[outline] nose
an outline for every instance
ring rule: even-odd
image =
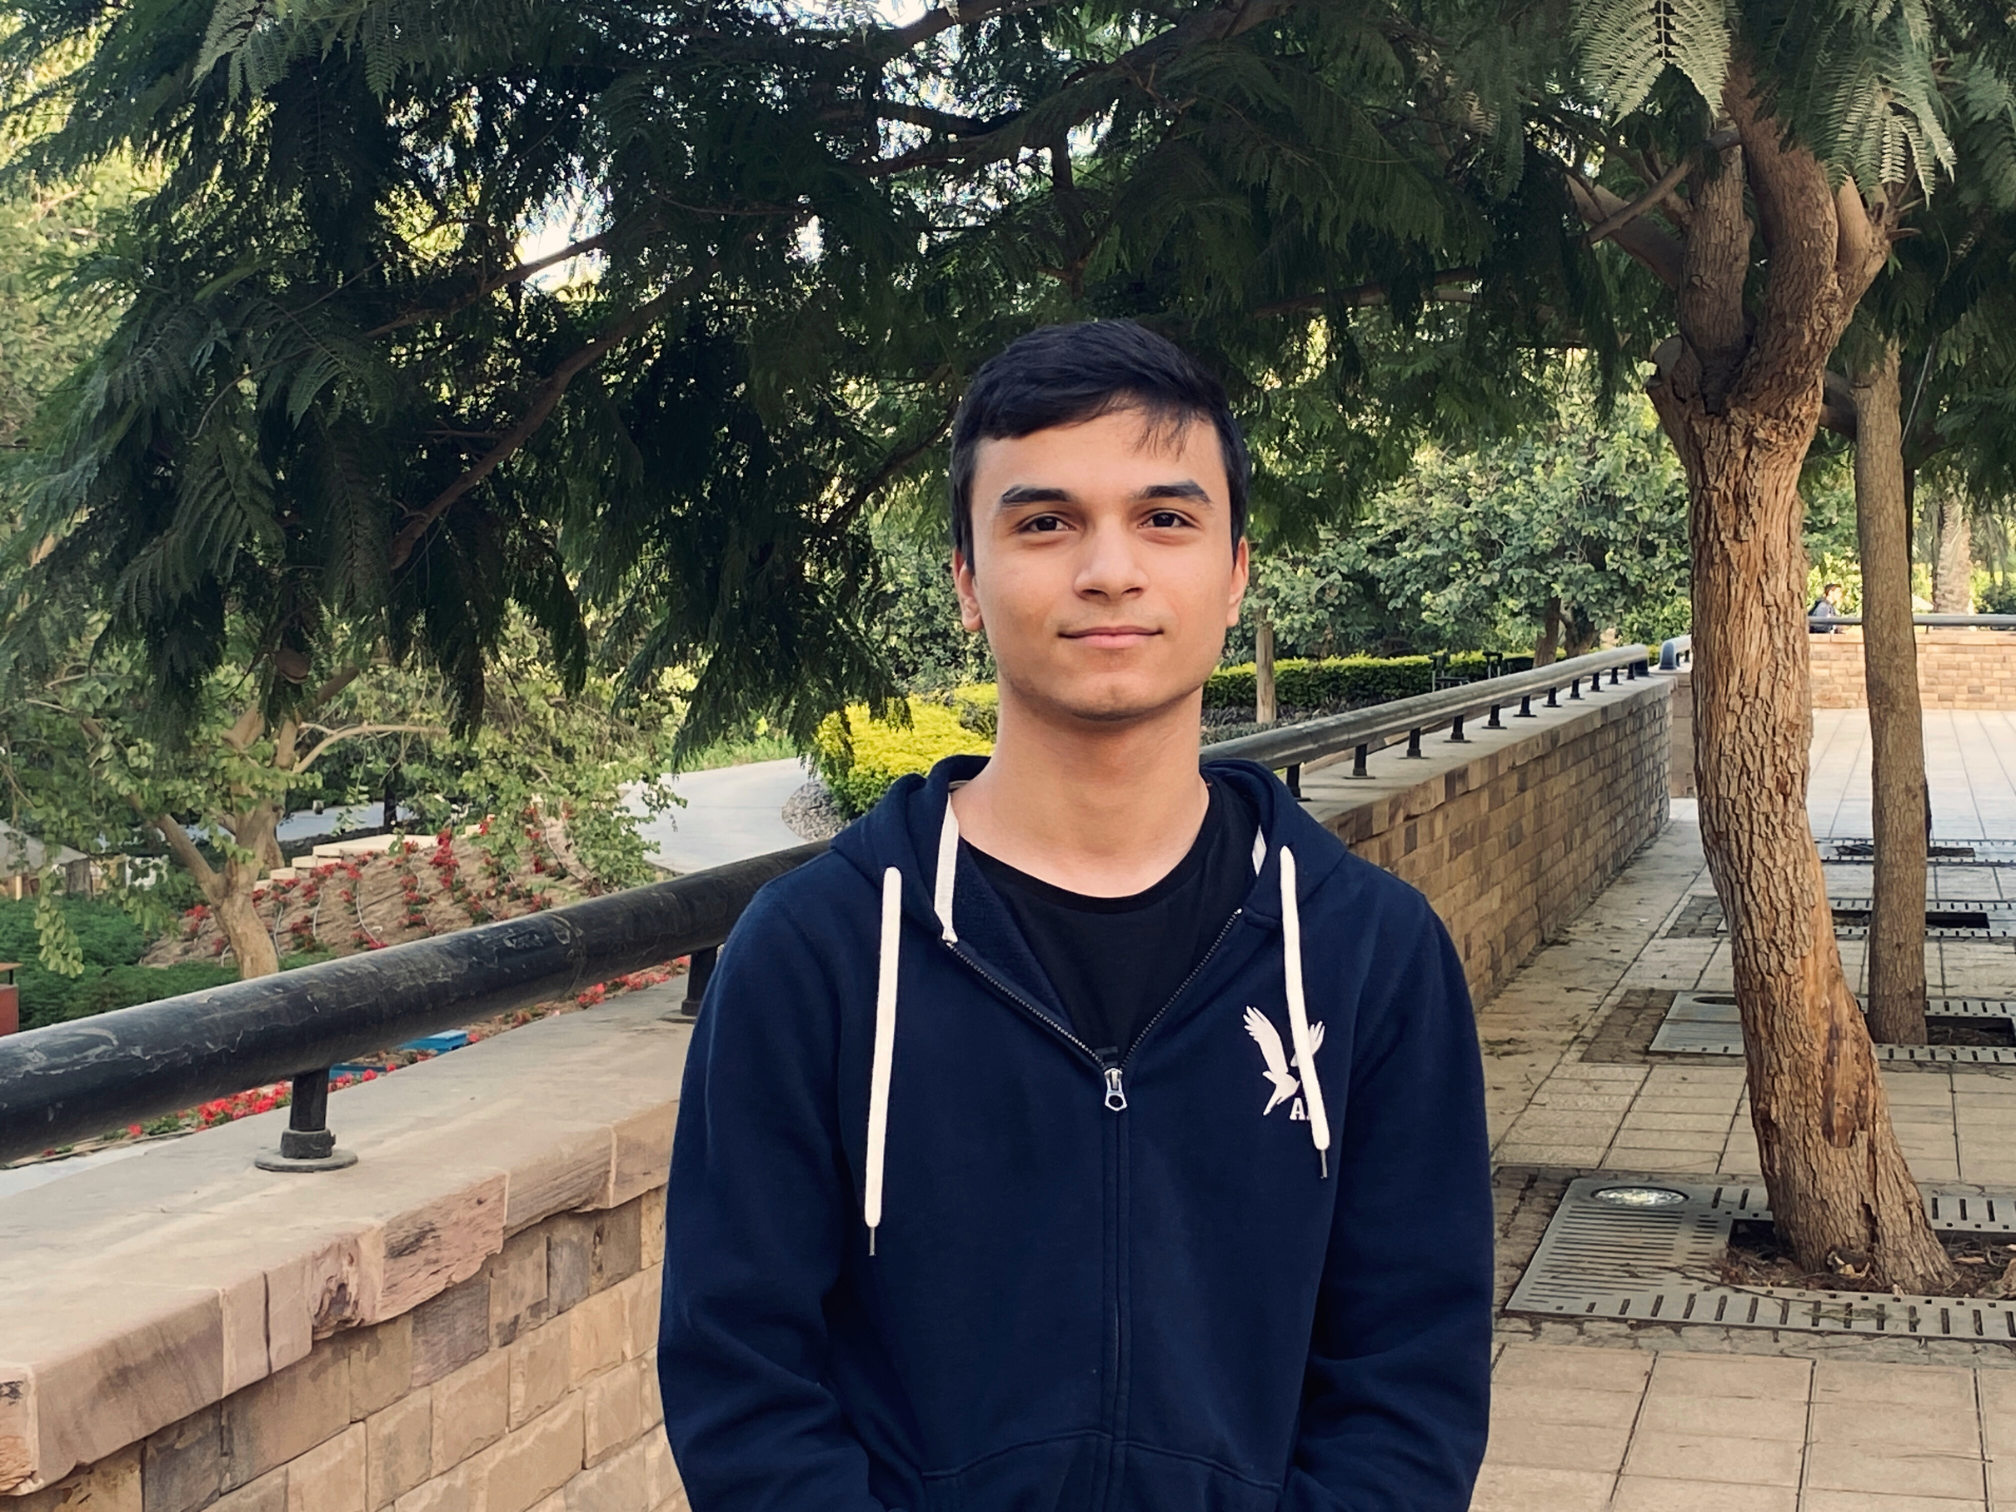
[[[1147,586],[1145,568],[1135,533],[1124,522],[1097,520],[1084,534],[1075,586],[1080,596],[1115,602],[1139,595]]]

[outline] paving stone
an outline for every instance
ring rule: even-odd
[[[1606,1512],[1615,1478],[1610,1473],[1500,1465],[1487,1460],[1479,1475],[1469,1512]]]
[[[1644,1352],[1519,1344],[1510,1344],[1502,1351],[1492,1377],[1497,1393],[1537,1391],[1555,1387],[1629,1393],[1635,1398],[1642,1392],[1653,1367],[1653,1356]]]
[[[1609,1390],[1556,1386],[1541,1390],[1496,1390],[1492,1400],[1493,1425],[1502,1422],[1548,1423],[1629,1429],[1640,1412],[1640,1395],[1637,1389]]]
[[[1622,1476],[1608,1512],[1731,1512],[1739,1507],[1744,1512],[1798,1512],[1799,1498],[1796,1489],[1698,1480],[1673,1480],[1631,1475]]]
[[[1913,1495],[1897,1495],[1809,1488],[1803,1497],[1802,1512],[1985,1512],[1985,1506],[1980,1497],[1960,1500]]]
[[[1984,1466],[1979,1457],[1921,1452],[1893,1446],[1874,1448],[1853,1444],[1833,1444],[1809,1457],[1807,1486],[1812,1489],[1876,1492],[1979,1501],[1985,1499]]]
[[[1808,1408],[1803,1396],[1787,1399],[1765,1399],[1724,1396],[1687,1395],[1664,1389],[1657,1370],[1636,1421],[1643,1430],[1742,1438],[1764,1438],[1804,1444],[1807,1434]]]
[[[1688,1480],[1711,1472],[1717,1480],[1739,1485],[1798,1486],[1803,1451],[1800,1444],[1760,1438],[1743,1438],[1691,1432],[1662,1432],[1642,1428],[1632,1435],[1624,1470],[1629,1475]]]
[[[571,1322],[563,1316],[519,1337],[510,1348],[510,1426],[515,1429],[540,1414],[558,1400],[570,1385]]]
[[[645,1432],[650,1418],[647,1389],[655,1396],[655,1383],[644,1359],[630,1360],[588,1381],[581,1390],[584,1425],[584,1463],[592,1467],[622,1449]]]
[[[634,1512],[656,1505],[651,1496],[653,1472],[648,1443],[640,1439],[605,1457],[570,1480],[564,1491],[566,1512]]]
[[[560,1321],[569,1327],[569,1379],[577,1384],[624,1360],[628,1332],[624,1294],[614,1289],[588,1298],[564,1315]]]
[[[1973,1421],[1976,1409],[1975,1383],[1972,1371],[1930,1366],[1878,1365],[1839,1361],[1820,1361],[1814,1368],[1812,1398],[1817,1403],[1883,1404],[1935,1408]]]
[[[1857,1445],[1870,1448],[1899,1447],[1935,1454],[1981,1458],[1981,1430],[1971,1400],[1963,1413],[1943,1405],[1930,1407],[1883,1401],[1818,1400],[1812,1405],[1810,1439],[1814,1446]]]

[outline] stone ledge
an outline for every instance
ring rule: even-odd
[[[0,1201],[0,1246],[9,1282],[0,1305],[0,1491],[36,1490],[307,1357],[318,1338],[403,1315],[476,1274],[512,1234],[559,1212],[615,1208],[664,1183],[688,1029],[663,1020],[684,994],[683,980],[521,1029],[340,1094],[330,1106],[339,1141],[363,1157],[353,1169],[311,1176],[259,1172],[251,1156],[276,1143],[284,1110],[158,1145],[138,1157],[88,1168]]]

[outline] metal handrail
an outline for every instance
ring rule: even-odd
[[[0,1038],[0,1162],[271,1082],[292,1080],[293,1099],[278,1153],[258,1160],[272,1170],[319,1170],[351,1162],[327,1126],[328,1067],[427,1033],[457,1027],[683,955],[692,957],[684,1010],[695,1012],[719,946],[760,887],[826,851],[821,841],[538,913]],[[1630,646],[1223,742],[1206,748],[1209,758],[1244,757],[1286,770],[1297,788],[1301,763],[1355,746],[1361,775],[1366,752],[1407,737],[1410,755],[1419,755],[1421,732],[1451,725],[1453,740],[1462,741],[1464,720],[1489,708],[1489,728],[1503,728],[1497,712],[1514,703],[1530,718],[1535,696],[1558,708],[1560,689],[1573,701],[1621,677],[1650,675],[1644,646]]]
[[[2016,629],[2016,614],[1958,614],[1928,613],[1912,615],[1913,626],[1928,627],[1963,627],[2001,629]],[[1864,622],[1862,616],[1814,616],[1808,615],[1809,627],[1861,626]]]
[[[1515,717],[1533,717],[1532,698],[1544,694],[1547,708],[1559,707],[1559,690],[1567,688],[1569,700],[1581,700],[1584,680],[1594,695],[1606,672],[1613,686],[1627,673],[1630,681],[1650,674],[1648,649],[1636,644],[1564,660],[1526,671],[1384,703],[1216,743],[1205,748],[1209,759],[1243,758],[1286,771],[1289,788],[1299,796],[1301,766],[1347,750],[1354,752],[1352,777],[1365,777],[1368,754],[1406,738],[1409,757],[1420,757],[1422,733],[1450,726],[1450,742],[1465,743],[1464,721],[1488,710],[1487,729],[1503,729],[1500,710],[1516,701],[1520,707]]]
[[[1670,638],[1662,642],[1658,667],[1661,672],[1679,671],[1683,663],[1691,665],[1691,633]]]
[[[293,1080],[294,1097],[276,1168],[322,1169],[335,1161],[334,1136],[326,1129],[327,1068],[422,1034],[457,1027],[683,955],[694,957],[688,984],[689,1012],[704,985],[712,955],[761,885],[826,851],[818,842],[541,912],[0,1038],[0,1160],[12,1159],[269,1082]]]

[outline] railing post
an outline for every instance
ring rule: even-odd
[[[330,1076],[327,1067],[297,1074],[293,1079],[288,1126],[281,1132],[279,1150],[263,1152],[255,1157],[254,1166],[269,1171],[309,1172],[342,1169],[357,1163],[355,1152],[336,1149],[334,1133],[326,1127]]]
[[[1518,712],[1514,717],[1537,718],[1531,707],[1531,695],[1522,695]]]
[[[1582,699],[1581,686],[1581,679],[1579,675],[1571,679],[1571,691],[1569,696],[1571,701],[1578,701]]]
[[[1451,732],[1448,738],[1451,743],[1467,743],[1467,738],[1464,733],[1464,716],[1459,714],[1453,718]]]
[[[1409,731],[1408,744],[1405,754],[1407,758],[1425,759],[1421,750],[1421,730],[1417,728]]]
[[[1619,677],[1620,669],[1613,666],[1610,670],[1610,681],[1612,686],[1619,686]],[[1635,663],[1633,669],[1635,677]]]
[[[1494,730],[1504,728],[1500,716],[1500,705],[1494,704],[1490,706],[1489,717],[1484,728]]]
[[[1558,698],[1558,685],[1547,690],[1547,699],[1545,707],[1552,709],[1559,707]]]
[[[1367,768],[1368,746],[1360,743],[1355,749],[1351,776],[1355,778],[1365,778],[1369,776]]]
[[[1300,789],[1301,762],[1289,764],[1285,770],[1285,784],[1293,797],[1300,801],[1303,796]]]
[[[717,960],[718,947],[707,947],[690,953],[685,996],[678,1010],[679,1017],[688,1021],[697,1020],[706,988]]]

